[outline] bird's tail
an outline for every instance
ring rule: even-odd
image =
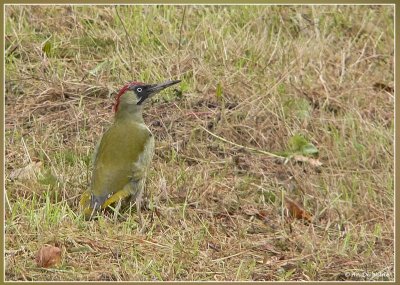
[[[94,209],[91,206],[91,192],[88,190],[82,194],[79,205],[80,207],[80,209],[83,213],[86,220],[88,220],[92,217],[94,213]]]

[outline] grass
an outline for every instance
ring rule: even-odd
[[[394,45],[393,6],[60,6],[26,6],[10,5],[5,8],[6,115],[5,120],[6,168],[5,280],[342,280],[394,280],[394,221],[393,138],[394,126],[393,63]],[[135,211],[103,216],[97,221],[85,222],[78,208],[79,197],[88,186],[91,174],[91,157],[95,144],[112,121],[111,107],[115,93],[126,81],[139,80],[152,83],[170,79],[182,79],[180,86],[158,95],[145,108],[145,120],[156,137],[156,152],[147,182],[148,210],[144,210],[145,230],[139,233]],[[44,243],[62,248],[61,264],[56,268],[42,269],[36,266],[34,256]],[[294,200],[313,216],[312,223],[290,218],[287,214],[284,196]],[[34,177],[12,179],[12,173],[29,165],[33,162],[41,162]],[[298,151],[309,159],[317,159],[324,164],[317,168],[307,162],[299,163],[289,157]],[[286,155],[286,161],[267,154]]]

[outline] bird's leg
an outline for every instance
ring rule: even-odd
[[[119,200],[119,201],[116,206],[114,212],[114,220],[116,223],[117,219],[119,212],[120,209],[122,204],[122,200]]]
[[[132,179],[131,183],[132,185],[132,195],[130,199],[131,203],[135,201],[137,213],[139,220],[139,224],[142,232],[143,228],[143,220],[141,212],[141,207],[143,196],[143,192],[145,184],[147,169],[142,165],[138,165],[136,162],[133,166]]]
[[[143,221],[141,213],[141,205],[145,180],[143,179],[136,181],[132,179],[129,183],[124,186],[122,190],[118,191],[115,193],[105,201],[101,207],[103,209],[104,209],[111,205],[111,204],[124,201],[130,198],[130,201],[136,203],[137,214],[139,219],[139,223],[142,228],[143,222]]]
[[[134,201],[136,205],[137,214],[139,219],[139,224],[142,231],[143,227],[143,220],[141,212],[141,206],[143,195],[143,191],[144,187],[145,179],[141,179],[141,180],[134,182],[134,188],[135,192],[134,193],[131,197],[131,203]]]

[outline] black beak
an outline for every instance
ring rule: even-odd
[[[144,89],[139,92],[138,94],[138,91],[135,91],[138,96],[140,99],[137,104],[137,105],[141,105],[143,102],[149,98],[153,97],[156,94],[164,89],[180,82],[182,81],[180,80],[175,80],[173,81],[167,81],[163,83],[158,84],[146,85],[142,86],[144,87],[138,87]]]
[[[149,98],[166,88],[178,83],[182,81],[180,80],[176,80],[172,81],[167,81],[163,83],[151,85],[147,90],[148,94],[149,94]]]

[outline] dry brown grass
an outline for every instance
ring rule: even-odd
[[[6,280],[394,280],[393,141],[393,6],[188,6],[180,34],[184,6],[118,6],[118,13],[129,33],[130,41],[113,6],[6,6],[6,15],[6,218],[5,252]],[[149,209],[144,212],[146,227],[144,233],[138,233],[136,214],[125,212],[116,221],[111,214],[93,222],[85,222],[78,210],[79,195],[89,186],[91,154],[95,144],[112,120],[111,106],[114,93],[126,82],[132,80],[155,82],[169,78],[182,78],[181,87],[161,94],[146,106],[145,118],[156,138],[156,154],[147,185]],[[318,148],[322,167],[282,160],[247,149],[250,147],[288,157],[294,152],[289,143],[294,135],[301,135]],[[62,261],[58,268],[38,269],[33,259],[39,248],[46,243],[62,247]],[[286,217],[284,196],[295,200],[314,217],[312,223]],[[35,178],[10,180],[11,173],[33,161],[41,161],[42,166]],[[235,146],[208,133],[242,146]]]

